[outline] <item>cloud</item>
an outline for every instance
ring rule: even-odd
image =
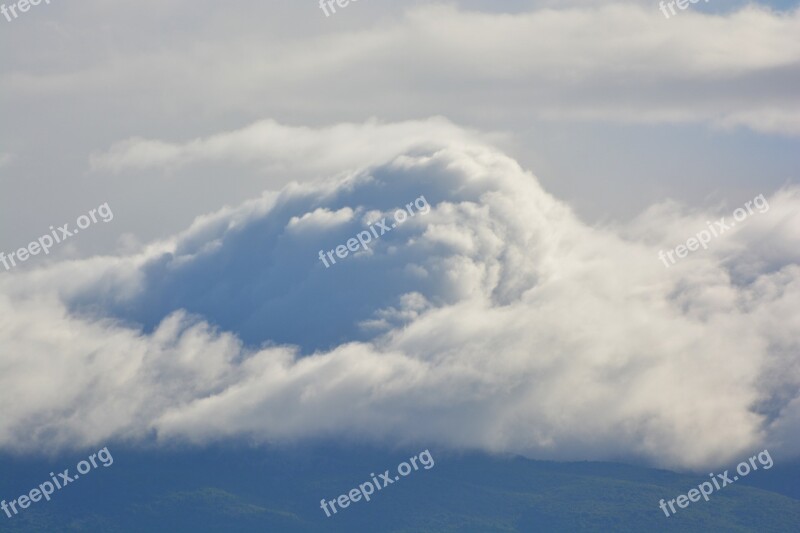
[[[282,125],[273,120],[263,120],[243,128],[181,143],[170,143],[159,140],[133,138],[116,143],[108,151],[92,155],[90,163],[93,170],[118,172],[141,169],[167,169],[214,162],[246,164],[258,164],[271,170],[341,171],[364,165],[376,164],[438,136],[448,139],[452,142],[473,143],[479,140],[500,139],[500,134],[486,135],[456,127],[446,119],[440,117],[419,121],[409,121],[385,124],[375,119],[362,123],[345,123],[318,129]]]
[[[535,177],[491,145],[463,135],[439,136],[439,120],[401,125],[366,126],[397,151],[377,163],[367,148],[342,157],[350,164],[363,156],[362,167],[323,182],[295,184],[197,219],[189,229],[136,255],[71,261],[0,276],[0,400],[6,408],[0,424],[0,448],[17,450],[48,449],[103,443],[110,439],[207,442],[243,438],[272,443],[319,437],[522,453],[535,458],[640,460],[661,466],[703,468],[737,459],[759,447],[797,456],[800,325],[800,190],[789,188],[768,195],[770,208],[668,270],[656,255],[695,234],[717,212],[689,212],[672,203],[654,207],[624,227],[588,227],[563,203],[543,190]],[[371,243],[370,253],[357,254],[326,269],[316,254],[332,248],[423,194],[433,208]],[[318,132],[341,131],[339,146],[362,143],[361,133],[347,126]],[[286,143],[309,147],[307,132],[286,130]],[[248,139],[239,136],[231,154],[256,153]],[[180,148],[173,157],[202,160],[206,151]],[[262,134],[258,127],[247,131],[256,141]]]
[[[616,2],[598,6],[596,2],[538,3],[512,14],[467,9],[454,3],[413,4],[387,8],[392,16],[377,16],[368,8],[348,14],[320,30],[308,19],[319,12],[299,7],[284,16],[304,30],[288,35],[279,28],[264,32],[265,24],[286,24],[270,11],[236,24],[237,34],[224,34],[225,25],[214,24],[215,32],[202,27],[204,39],[177,34],[169,46],[153,55],[150,48],[116,49],[114,54],[71,54],[82,59],[53,73],[27,61],[0,76],[0,87],[15,99],[33,95],[63,98],[68,94],[102,100],[110,89],[132,92],[160,117],[181,111],[229,117],[232,112],[291,117],[307,123],[352,117],[354,113],[389,118],[442,114],[469,123],[530,118],[632,123],[699,123],[714,126],[744,126],[761,132],[796,135],[800,132],[800,103],[794,90],[800,64],[800,9],[786,12],[750,4],[725,13],[709,13],[693,8],[667,20],[652,2]],[[140,146],[139,156],[154,161],[172,156],[168,146],[153,143]],[[171,8],[202,11],[210,17],[225,17],[227,9],[209,5],[208,10],[173,2]],[[136,33],[158,33],[160,28],[147,28]]]

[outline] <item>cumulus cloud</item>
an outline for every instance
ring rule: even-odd
[[[800,340],[800,191],[793,187],[769,194],[770,208],[668,270],[656,255],[695,234],[716,212],[690,212],[672,204],[657,205],[623,227],[589,227],[539,185],[537,178],[491,145],[463,134],[452,139],[437,134],[440,121],[371,126],[396,153],[346,155],[365,159],[361,168],[322,182],[295,184],[197,219],[190,228],[168,240],[151,244],[138,255],[72,261],[0,276],[0,397],[5,409],[0,426],[0,447],[7,449],[57,448],[103,442],[110,439],[206,442],[244,437],[269,442],[318,437],[515,452],[542,459],[638,459],[663,466],[699,468],[731,461],[762,446],[796,456],[800,413],[800,366],[796,361]],[[423,194],[432,207],[370,244],[370,253],[357,254],[326,269],[317,256]],[[245,153],[273,124],[265,123],[239,134],[233,153]],[[308,131],[287,142],[308,148],[331,133],[322,129],[316,142]],[[177,148],[170,158],[203,158],[204,150]],[[115,152],[110,161],[153,163]]]

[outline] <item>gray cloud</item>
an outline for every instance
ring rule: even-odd
[[[563,9],[532,9],[513,15],[464,9],[454,4],[412,5],[388,22],[363,21],[369,10],[348,10],[346,26],[330,25],[294,36],[269,32],[209,36],[201,44],[178,33],[175,44],[154,54],[150,51],[121,50],[112,58],[93,57],[61,72],[37,71],[32,63],[16,66],[0,77],[0,86],[14,100],[48,96],[93,95],[101,99],[110,88],[117,92],[133,90],[158,114],[201,109],[214,113],[233,110],[275,114],[268,101],[281,101],[280,111],[306,118],[335,117],[356,107],[376,116],[404,102],[425,116],[440,113],[462,120],[480,120],[487,89],[497,92],[490,105],[507,120],[523,112],[537,118],[654,123],[695,122],[725,127],[744,126],[760,131],[796,135],[800,132],[800,105],[788,79],[797,79],[800,49],[796,36],[800,30],[800,11],[778,12],[752,4],[719,16],[692,9],[668,21],[649,3],[616,2],[602,6],[581,4]],[[444,87],[460,88],[459,99],[451,100],[440,89]],[[369,99],[360,91],[354,93],[353,86],[370,87]],[[314,9],[293,16],[320,15]],[[357,21],[368,23],[357,29],[352,26]]]

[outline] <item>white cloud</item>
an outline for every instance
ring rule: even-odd
[[[0,447],[14,450],[105,443],[111,438],[144,439],[154,431],[159,439],[201,442],[245,436],[270,441],[322,436],[518,452],[537,458],[580,459],[642,458],[655,465],[705,467],[730,461],[763,446],[796,456],[800,366],[795,361],[800,342],[800,190],[789,189],[769,195],[771,210],[667,271],[656,252],[696,233],[698,223],[714,213],[685,213],[671,207],[655,208],[624,228],[591,228],[575,217],[568,207],[542,190],[535,177],[489,145],[457,134],[453,143],[439,134],[440,122],[365,127],[397,151],[378,164],[352,126],[319,131],[320,139],[341,130],[337,145],[352,151],[340,159],[349,165],[363,157],[366,168],[323,184],[296,185],[198,219],[189,230],[138,255],[65,262],[37,270],[0,276],[0,401],[5,406],[0,428]],[[315,220],[337,213],[386,212],[424,194],[433,209],[373,243],[370,254],[356,255],[326,270],[316,252],[340,244],[364,227],[357,215],[311,231],[292,231],[290,221]],[[235,144],[215,139],[211,157],[258,153],[263,131],[258,127],[235,134]],[[301,146],[287,161],[307,155],[310,133],[282,130],[287,145]],[[179,161],[203,158],[206,150],[168,150]],[[115,161],[150,163],[123,155]]]
[[[352,208],[347,207],[334,212],[323,208],[319,208],[310,213],[306,213],[300,217],[292,217],[287,225],[287,229],[296,231],[311,230],[318,230],[327,226],[340,224],[348,222],[353,219],[355,213]]]
[[[396,154],[436,138],[446,138],[451,142],[471,143],[481,139],[499,138],[499,134],[483,135],[456,127],[444,118],[434,118],[426,120],[384,124],[374,119],[360,124],[346,123],[319,129],[282,125],[273,120],[262,120],[244,128],[182,143],[167,143],[163,141],[134,138],[117,143],[106,152],[91,156],[91,167],[97,171],[107,170],[117,172],[129,169],[171,168],[211,162],[256,163],[272,169],[302,169],[320,172],[340,171],[363,165],[376,164]]]

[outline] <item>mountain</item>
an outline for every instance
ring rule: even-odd
[[[706,480],[706,474],[682,474],[630,465],[597,462],[563,463],[528,460],[524,458],[429,452],[435,466],[417,470],[374,493],[369,501],[353,502],[328,518],[320,507],[320,499],[332,500],[387,470],[394,474],[398,465],[423,450],[382,451],[371,448],[344,448],[318,444],[264,449],[220,447],[206,450],[137,451],[109,446],[114,462],[108,468],[99,467],[54,494],[50,502],[40,501],[11,519],[0,513],[0,532],[279,532],[386,532],[399,533],[579,531],[796,531],[800,518],[800,506],[795,487],[800,465],[775,465],[775,469],[755,471],[743,479],[667,518],[658,506],[659,500],[677,497]],[[83,459],[80,454],[44,460],[4,456],[0,460],[0,492],[7,502],[48,480],[48,472],[59,472]]]

